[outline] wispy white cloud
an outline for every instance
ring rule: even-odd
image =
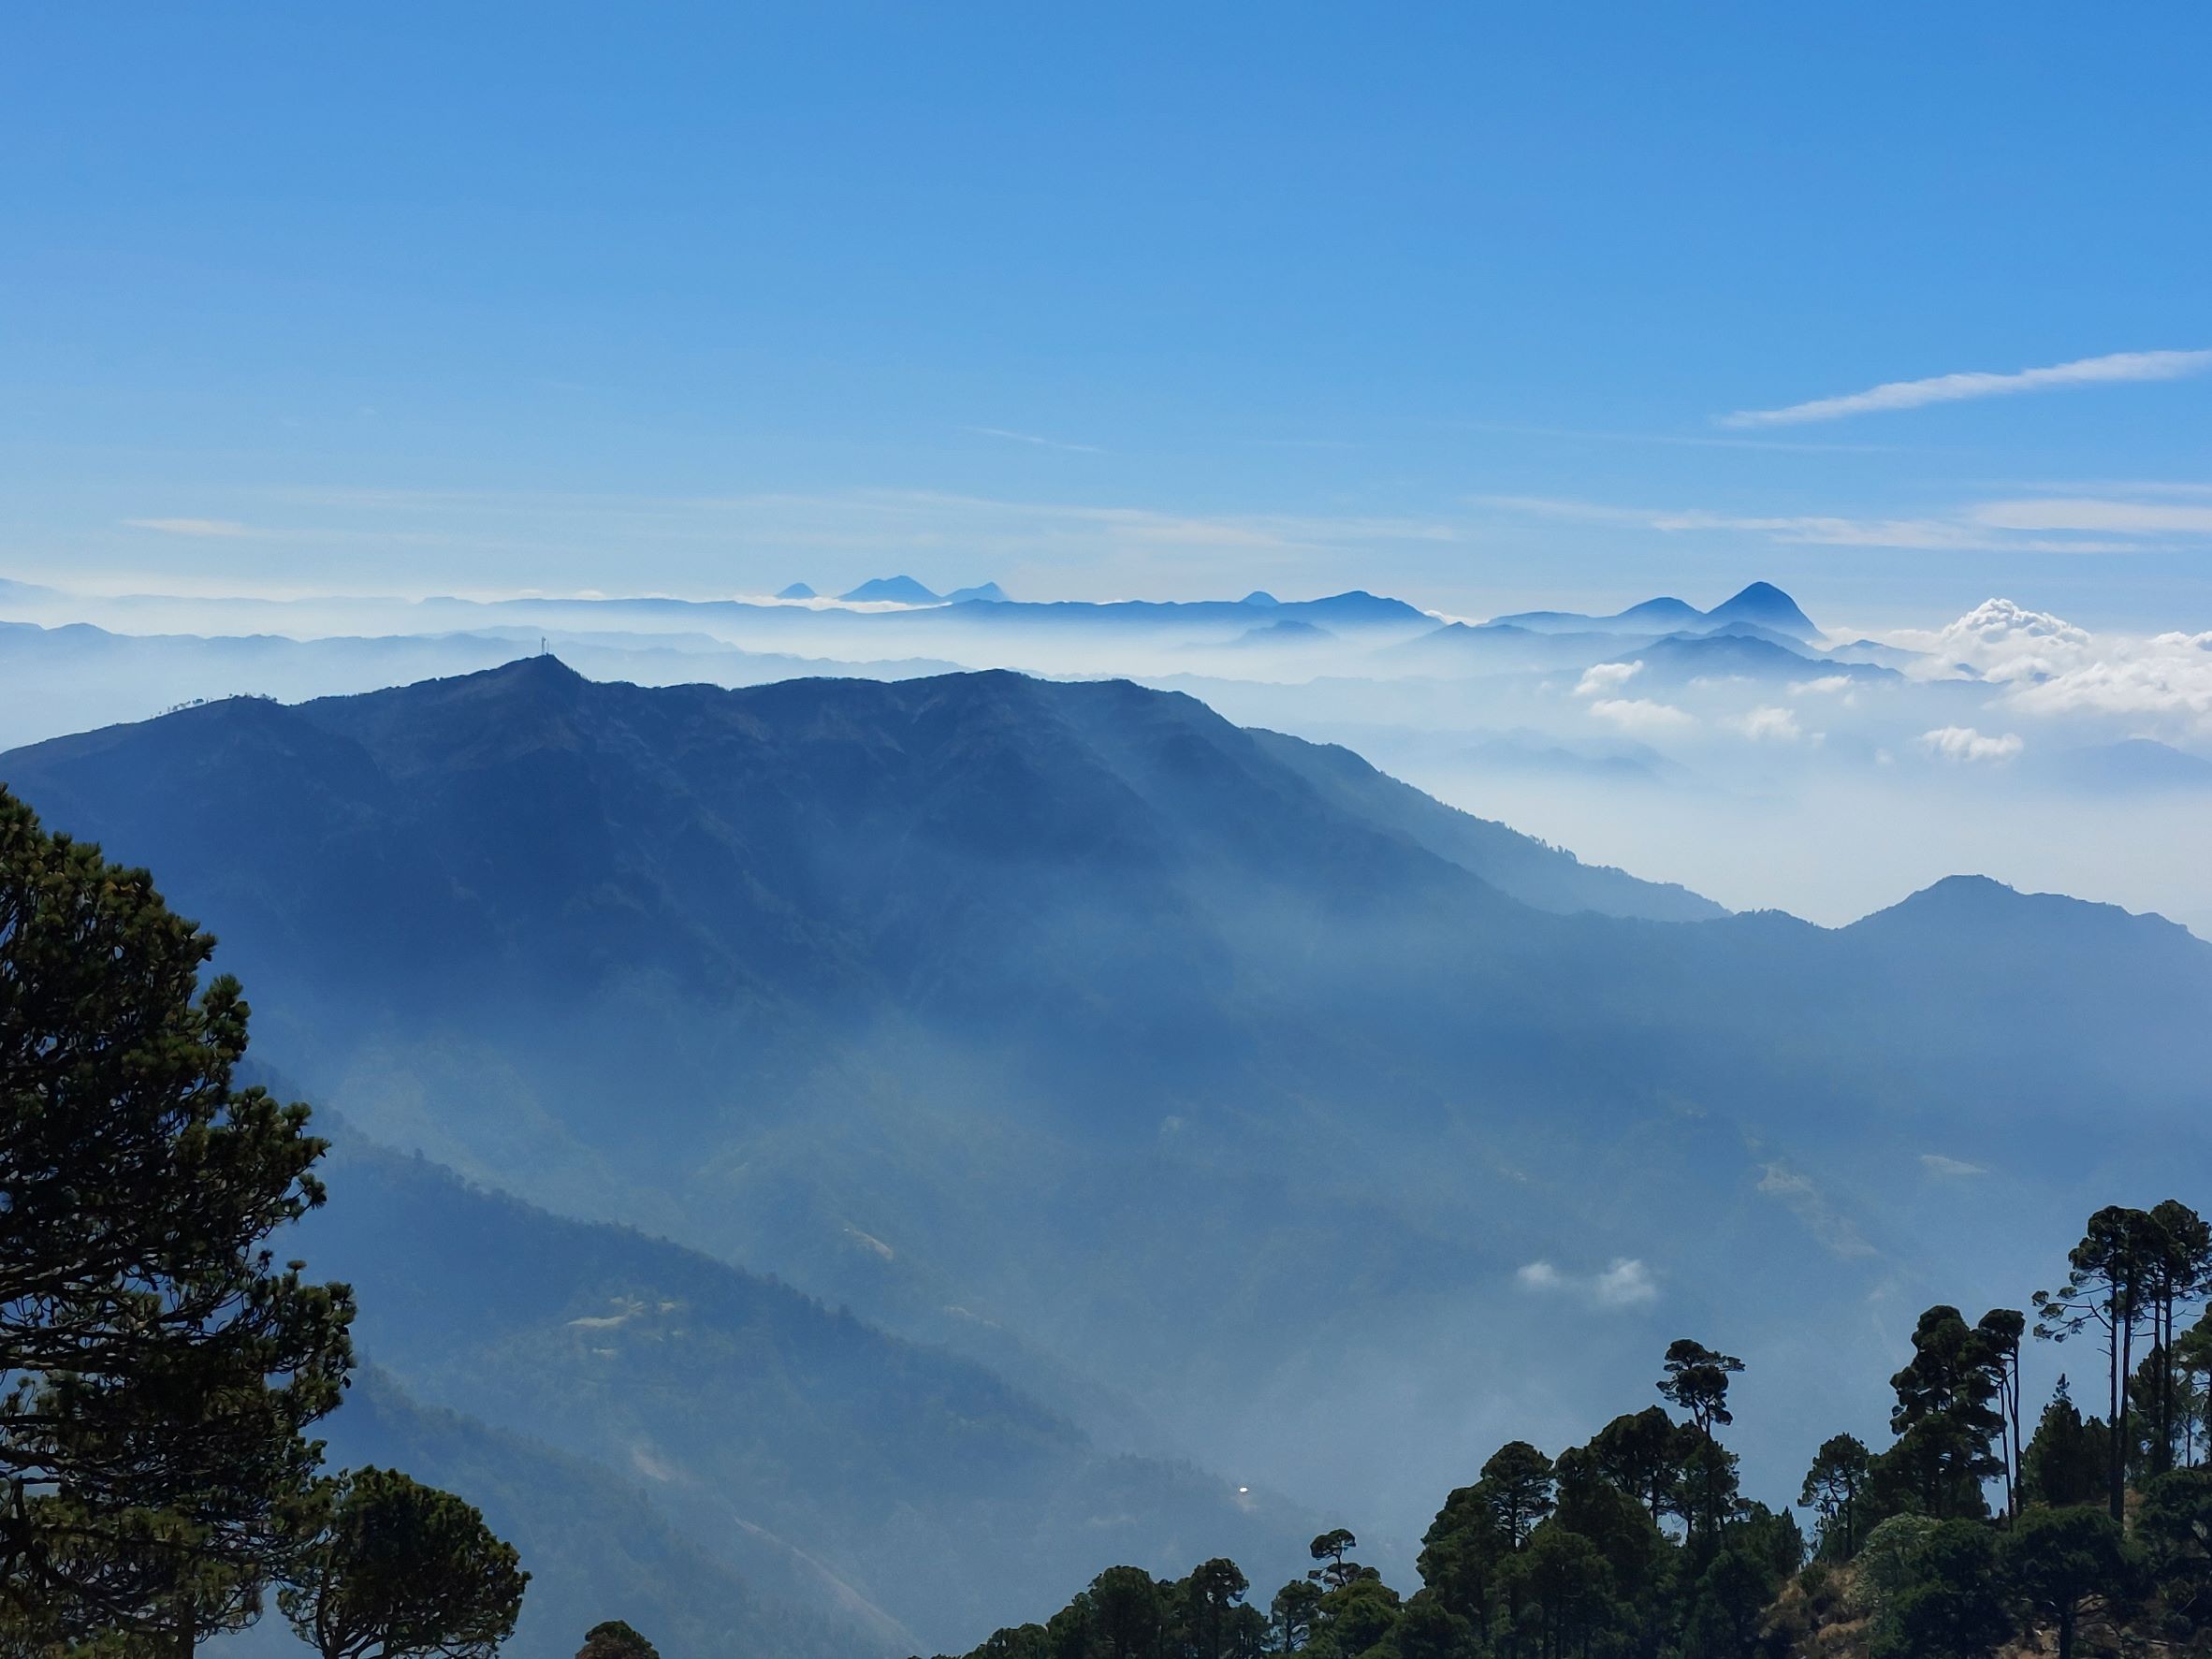
[[[1749,449],[1805,453],[1896,453],[1899,445],[1720,436],[1707,433],[1646,432],[1556,427],[1510,422],[1482,421],[1457,421],[1448,424],[1460,429],[1506,435],[1527,436],[1581,442],[1610,443],[1681,447]]]
[[[1831,1254],[1847,1259],[1876,1254],[1872,1246],[1862,1237],[1854,1222],[1832,1203],[1809,1176],[1777,1162],[1764,1165],[1756,1190],[1783,1203]]]
[[[1097,455],[1107,453],[1098,445],[1070,442],[1011,429],[977,426],[972,426],[962,429],[971,433],[1063,452]]]
[[[1719,425],[1739,429],[1803,424],[1950,402],[2099,384],[2172,380],[2212,371],[2212,350],[2172,350],[2114,354],[2010,372],[1969,371],[1884,384],[1862,391],[1771,409],[1739,411],[1719,417]]]
[[[1927,1153],[1919,1156],[1919,1161],[1929,1173],[1947,1178],[1969,1178],[1987,1174],[1986,1167],[1940,1154]]]
[[[127,518],[122,521],[125,527],[189,537],[237,538],[250,537],[256,533],[252,527],[239,521],[198,517],[152,517],[148,518]]]

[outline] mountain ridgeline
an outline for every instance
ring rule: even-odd
[[[237,699],[7,753],[0,777],[50,823],[157,870],[168,899],[212,928],[255,1001],[256,1050],[356,1129],[319,1249],[369,1288],[364,1347],[408,1393],[508,1435],[553,1433],[705,1536],[748,1538],[738,1567],[779,1595],[835,1591],[852,1625],[951,1649],[1022,1607],[1049,1611],[1106,1530],[1161,1541],[1146,1565],[1282,1548],[1311,1492],[1371,1517],[1384,1564],[1409,1565],[1435,1464],[1477,1458],[1501,1426],[1564,1445],[1608,1411],[1608,1387],[1666,1325],[1718,1331],[1814,1419],[1835,1420],[1860,1398],[1820,1352],[1777,1333],[1845,1318],[1941,1260],[1954,1284],[2007,1275],[2084,1197],[2205,1154],[2202,1084],[2212,1066],[2212,950],[2161,920],[1958,878],[1841,931],[1710,906],[1450,810],[1336,750],[1233,726],[1191,699],[1115,682],[1054,684],[1002,673],[723,689],[599,684],[537,658],[465,677],[298,706]],[[1777,1422],[1742,1444],[1749,1468],[1798,1456],[1798,1425]],[[906,1544],[932,1528],[994,1543],[914,1566]],[[520,1206],[372,1148],[422,1153]],[[543,1211],[644,1230],[590,1231]]]

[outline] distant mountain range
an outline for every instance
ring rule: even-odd
[[[1074,1561],[1125,1523],[1287,1577],[1289,1503],[1231,1501],[1272,1490],[1375,1534],[1379,1560],[1403,1559],[1448,1464],[1486,1452],[1501,1413],[1521,1433],[1589,1433],[1685,1330],[1749,1355],[1789,1452],[1869,1409],[1801,1332],[1850,1329],[1870,1298],[1988,1301],[2088,1198],[2152,1188],[2207,1155],[2202,1079],[2212,1071],[2212,949],[2161,921],[1960,878],[1836,932],[1770,913],[1735,916],[1451,810],[1338,751],[1231,725],[1194,700],[1118,682],[1053,683],[1004,673],[724,688],[591,683],[548,656],[445,680],[301,705],[228,701],[0,754],[0,776],[54,824],[153,867],[171,899],[212,926],[255,1002],[257,1049],[361,1133],[569,1216],[640,1227],[685,1248],[573,1224],[399,1160],[348,1158],[317,1249],[364,1283],[366,1347],[410,1394],[507,1433],[535,1424],[689,1528],[707,1489],[776,1546],[726,1566],[768,1599],[807,1593],[776,1548],[807,1554],[874,1610],[940,1647],[982,1636],[971,1621],[1058,1606]],[[1746,1435],[1754,1482],[1796,1481]]]
[[[1606,617],[1550,611],[1522,613],[1493,618],[1490,626],[1517,628],[1536,633],[1599,632],[1662,634],[1744,624],[1803,641],[1816,641],[1822,633],[1790,596],[1769,583],[1755,581],[1710,611],[1701,611],[1681,600],[1669,597],[1655,598]]]

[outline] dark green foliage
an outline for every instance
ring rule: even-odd
[[[1109,1567],[1094,1580],[1089,1591],[1097,1629],[1113,1659],[1131,1659],[1152,1652],[1167,1615],[1159,1587],[1144,1570],[1127,1565]]]
[[[1679,1512],[1679,1492],[1681,1471],[1680,1429],[1662,1407],[1652,1406],[1616,1418],[1602,1430],[1592,1445],[1598,1467],[1607,1479],[1645,1506],[1654,1524],[1668,1513]]]
[[[2007,1589],[1999,1557],[1999,1536],[1979,1521],[1954,1520],[1925,1524],[1899,1555],[1900,1575],[1874,1623],[1870,1647],[1874,1659],[1983,1659],[2011,1636],[2016,1626],[2007,1607]]]
[[[2191,1626],[2212,1622],[2212,1471],[2194,1468],[2169,1472],[2152,1479],[2144,1490],[2134,1519],[2134,1537],[2142,1550],[2145,1564],[2168,1605]]]
[[[2170,1199],[2154,1205],[2148,1215],[2154,1230],[2147,1246],[2148,1257],[2145,1299],[2153,1359],[2138,1404],[2148,1424],[2147,1451],[2140,1473],[2148,1477],[2174,1468],[2180,1450],[2183,1400],[2176,1360],[2181,1309],[2212,1290],[2212,1228],[2190,1207]]]
[[[1277,1652],[1302,1652],[1310,1640],[1317,1619],[1324,1592],[1311,1579],[1294,1579],[1279,1590],[1271,1602],[1269,1611],[1271,1638]]]
[[[1357,1563],[1347,1560],[1347,1552],[1357,1547],[1357,1538],[1350,1530],[1339,1527],[1316,1536],[1309,1546],[1309,1554],[1319,1564],[1309,1572],[1307,1577],[1327,1589],[1341,1588],[1361,1578],[1362,1570]]]
[[[1743,1361],[1686,1338],[1674,1341],[1666,1351],[1658,1392],[1688,1415],[1694,1435],[1681,1451],[1682,1506],[1685,1521],[1709,1552],[1716,1545],[1736,1489],[1736,1459],[1720,1445],[1712,1431],[1734,1420],[1727,1403],[1730,1377],[1744,1370]]]
[[[2060,1343],[2087,1332],[2101,1334],[2106,1359],[2110,1434],[2107,1441],[2105,1494],[2114,1520],[2122,1519],[2131,1419],[2128,1384],[2132,1373],[2134,1339],[2154,1301],[2154,1288],[2167,1247],[2164,1230],[2149,1212],[2115,1205],[2101,1209],[2090,1217],[2083,1238],[2069,1254],[2070,1276],[2057,1290],[2035,1292],[2036,1335]]]
[[[2117,1612],[2135,1586],[2135,1564],[2119,1525],[2102,1510],[2078,1506],[2061,1509],[2031,1509],[2023,1514],[2004,1542],[2003,1564],[2015,1592],[2032,1615],[2050,1620],[2057,1633],[2058,1659],[2073,1659],[2077,1621],[2083,1606],[2094,1597],[2104,1602],[2108,1612]]]
[[[1264,1620],[1244,1603],[1250,1584],[1233,1561],[1217,1557],[1196,1567],[1180,1588],[1179,1602],[1194,1659],[1219,1659],[1251,1650],[1264,1631]]]
[[[1710,1436],[1713,1426],[1734,1421],[1726,1404],[1730,1377],[1744,1369],[1741,1360],[1718,1352],[1690,1339],[1679,1339],[1669,1346],[1664,1361],[1664,1375],[1658,1386],[1661,1395],[1684,1411],[1698,1429]]]
[[[2004,1512],[2008,1517],[2017,1511],[2020,1503],[2019,1485],[2022,1452],[2020,1358],[2022,1339],[2028,1325],[2024,1314],[2013,1309],[1993,1309],[1984,1313],[1975,1329],[1996,1391],[1995,1407],[2001,1420],[1997,1443],[2004,1479]]]
[[[657,1649],[623,1620],[605,1621],[589,1630],[583,1645],[575,1659],[660,1659]]]
[[[1900,1437],[1896,1454],[1924,1512],[1937,1518],[1986,1513],[1981,1489],[1985,1479],[2004,1473],[2005,1463],[1993,1448],[2005,1424],[1996,1405],[1999,1361],[1983,1333],[1967,1324],[1957,1308],[1938,1305],[1923,1313],[1914,1332],[1914,1360],[1891,1379],[1898,1402],[1891,1417],[1891,1430]]]
[[[0,1470],[13,1489],[0,1514],[0,1615],[13,1629],[63,1638],[123,1631],[178,1644],[249,1621],[306,1525],[316,1451],[303,1431],[337,1404],[349,1363],[350,1294],[277,1264],[269,1242],[323,1198],[312,1170],[324,1143],[306,1133],[307,1110],[230,1084],[247,1043],[248,1008],[233,978],[197,983],[214,941],[168,910],[144,872],[106,864],[95,848],[43,833],[29,809],[0,790]]]
[[[1552,1461],[1526,1442],[1514,1441],[1502,1448],[1484,1464],[1477,1490],[1510,1549],[1520,1550],[1539,1521],[1554,1508]]]
[[[1391,1633],[1388,1646],[1391,1659],[1473,1659],[1477,1652],[1476,1632],[1465,1620],[1453,1613],[1433,1594],[1423,1590],[1406,1602]]]
[[[291,1562],[278,1605],[299,1636],[326,1659],[361,1659],[373,1648],[377,1659],[437,1655],[444,1659],[488,1659],[513,1631],[528,1577],[518,1569],[516,1551],[492,1535],[477,1510],[450,1493],[420,1485],[399,1472],[369,1467],[348,1472],[322,1484],[326,1517],[321,1534]]]
[[[2109,1452],[2107,1425],[2094,1418],[2085,1420],[2072,1400],[2065,1378],[2062,1375],[2024,1454],[2022,1482],[2027,1500],[2057,1507],[2096,1502],[2103,1497]]]
[[[1686,1659],[1744,1659],[1754,1652],[1764,1613],[1781,1581],[1770,1564],[1760,1552],[1730,1544],[1723,1546],[1697,1577],[1688,1608],[1682,1644]]]
[[[1321,1659],[1352,1659],[1371,1652],[1393,1633],[1401,1608],[1399,1594],[1372,1575],[1362,1576],[1325,1594],[1317,1606],[1308,1651]]]
[[[1797,1503],[1814,1509],[1821,1519],[1821,1543],[1842,1560],[1855,1553],[1857,1535],[1856,1524],[1860,1497],[1870,1477],[1872,1459],[1866,1446],[1855,1436],[1845,1433],[1833,1436],[1820,1447],[1802,1484]]]
[[[1479,1484],[1454,1490],[1424,1535],[1417,1567],[1428,1591],[1450,1613],[1468,1622],[1480,1638],[1487,1641],[1492,1632],[1496,1573],[1513,1547]]]

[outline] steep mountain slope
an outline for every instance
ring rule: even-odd
[[[296,1244],[320,1272],[353,1283],[363,1306],[356,1337],[416,1399],[469,1410],[499,1429],[551,1440],[649,1489],[654,1508],[704,1555],[793,1605],[834,1608],[855,1639],[899,1652],[954,1639],[1011,1596],[1041,1599],[1094,1570],[1099,1550],[1163,1570],[1191,1551],[1285,1558],[1314,1529],[1311,1518],[1267,1507],[1185,1467],[1099,1454],[1076,1429],[971,1362],[895,1340],[787,1288],[623,1229],[568,1221],[464,1184],[431,1163],[378,1150],[344,1134],[326,1171],[332,1201],[300,1228]],[[939,1546],[949,1533],[965,1541],[949,1558]]]
[[[1378,828],[1392,831],[1479,877],[1510,896],[1535,909],[1564,913],[1583,910],[1658,921],[1701,921],[1727,914],[1724,908],[1680,886],[1643,881],[1613,867],[1584,865],[1571,854],[1497,823],[1458,810],[1381,773],[1346,749],[1257,731],[1251,735],[1272,757],[1298,773],[1336,807]]]
[[[1569,866],[1505,857],[1492,837],[1330,754],[1234,728],[1186,696],[992,674],[903,683],[796,682],[743,691],[591,685],[546,661],[301,708],[226,704],[0,756],[0,774],[55,822],[156,867],[170,896],[218,930],[271,1057],[375,1135],[574,1214],[627,1221],[790,1280],[898,1332],[986,1356],[1112,1446],[1180,1447],[1238,1483],[1320,1496],[1353,1524],[1416,1533],[1443,1459],[1514,1433],[1588,1432],[1670,1337],[1695,1330],[1750,1356],[1786,1405],[1768,1417],[1779,1456],[1868,1407],[1796,1332],[1855,1320],[1870,1297],[1993,1298],[2077,1209],[2206,1154],[2201,1084],[2212,1063],[2212,950],[2155,921],[1977,888],[1970,904],[1944,889],[1840,933],[1766,914],[1675,924],[1534,909],[1502,886],[1568,907]],[[2141,1129],[2055,1163],[2050,1140],[2115,1119]],[[1912,1260],[1961,1263],[1943,1286],[1914,1285]]]
[[[893,1633],[854,1613],[823,1612],[820,1596],[805,1601],[764,1593],[732,1565],[726,1550],[653,1502],[641,1477],[630,1478],[530,1433],[504,1433],[469,1416],[424,1405],[387,1372],[371,1363],[358,1370],[342,1409],[319,1425],[331,1467],[396,1466],[434,1486],[459,1492],[481,1510],[492,1531],[515,1546],[531,1579],[506,1659],[572,1659],[584,1632],[608,1617],[625,1617],[654,1635],[666,1653],[776,1653],[794,1659],[840,1659],[906,1652]],[[302,1659],[313,1651],[297,1641],[272,1608],[249,1634],[210,1644],[218,1659]]]

